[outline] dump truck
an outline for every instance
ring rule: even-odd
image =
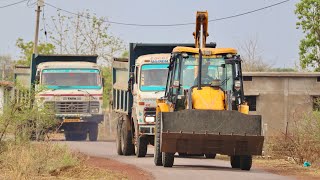
[[[229,155],[232,168],[240,168],[243,170],[250,170],[252,163],[252,155],[261,155],[263,146],[264,138],[262,134],[261,119],[261,115],[248,115],[249,107],[244,99],[241,59],[235,48],[208,48],[205,43],[208,36],[208,13],[206,12],[197,12],[196,19],[196,29],[194,33],[195,47],[187,47],[179,46],[174,48],[170,60],[165,95],[157,100],[156,115],[156,121],[154,157],[154,162],[156,166],[172,167],[174,163],[174,157],[175,153],[184,154],[218,154]]]
[[[104,117],[103,106],[103,84],[102,73],[97,63],[97,55],[33,55],[31,66],[31,77],[30,88],[35,90],[34,102],[39,107],[49,107],[53,109],[57,123],[57,127],[59,131],[63,131],[65,136],[66,140],[86,140],[89,133],[89,141],[96,141],[98,136],[98,124],[103,121]]]
[[[131,155],[136,154],[137,157],[144,157],[147,152],[147,148],[148,144],[154,145],[154,132],[156,109],[156,99],[162,97],[164,94],[167,77],[169,61],[173,48],[179,45],[190,46],[195,46],[192,44],[156,44],[134,43],[129,43],[129,59],[119,58],[115,58],[112,65],[113,84],[112,87],[112,119],[116,119],[117,123],[116,148],[118,155]]]

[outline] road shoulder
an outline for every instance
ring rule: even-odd
[[[154,179],[154,178],[151,173],[145,171],[135,166],[119,162],[118,161],[106,158],[91,156],[89,156],[87,161],[86,162],[89,166],[97,168],[109,170],[118,173],[120,173],[126,176],[130,180],[149,180]]]

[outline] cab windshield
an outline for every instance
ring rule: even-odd
[[[230,64],[225,64],[225,60],[222,58],[216,58],[203,56],[202,61],[202,66],[201,85],[209,85],[214,80],[220,80],[221,84],[221,88],[225,90],[232,90],[233,81],[232,74],[232,65]],[[189,57],[187,58],[182,60],[181,77],[181,83],[184,89],[188,89],[193,86],[196,86],[198,83],[197,76],[198,78],[198,66],[199,64],[197,55],[189,55]]]
[[[167,76],[168,70],[168,64],[146,64],[141,67],[141,71],[140,88],[141,91],[164,91],[166,87]]]
[[[99,72],[99,70],[95,69],[45,69],[42,71],[41,84],[43,85],[50,89],[100,89],[101,87],[101,78]]]

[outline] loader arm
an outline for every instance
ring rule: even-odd
[[[195,48],[205,48],[206,44],[206,39],[209,35],[207,31],[208,29],[208,12],[206,11],[197,11],[196,18],[196,28],[194,33],[193,34],[195,41]],[[200,42],[201,38],[202,36],[202,42]],[[202,30],[201,28],[202,26]]]

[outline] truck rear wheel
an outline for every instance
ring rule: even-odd
[[[130,126],[128,118],[126,117],[122,124],[121,135],[121,148],[123,155],[127,156],[130,155],[134,154],[134,146],[132,142],[132,134]],[[129,128],[130,130],[128,130]]]
[[[167,153],[163,152],[162,155],[162,161],[163,167],[172,167],[174,163],[174,153]]]
[[[210,159],[215,159],[216,155],[217,154],[205,154],[205,158]]]
[[[252,165],[252,156],[250,155],[246,155],[244,156],[240,156],[240,169],[243,170],[250,170]]]
[[[92,124],[90,124],[89,133],[89,140],[92,141],[97,141],[98,135],[98,124],[96,123]]]
[[[145,157],[147,153],[147,151],[148,139],[145,137],[139,137],[137,138],[136,151],[136,156],[139,157]]]
[[[116,146],[118,156],[119,155],[123,155],[123,153],[121,147],[121,121],[118,121],[117,126],[116,142]]]
[[[156,117],[155,134],[154,139],[155,137],[154,144],[154,164],[157,166],[162,166],[162,154],[160,150],[160,136],[161,120],[160,113],[157,113]]]
[[[232,169],[233,168],[240,168],[240,156],[230,156],[230,161]]]

